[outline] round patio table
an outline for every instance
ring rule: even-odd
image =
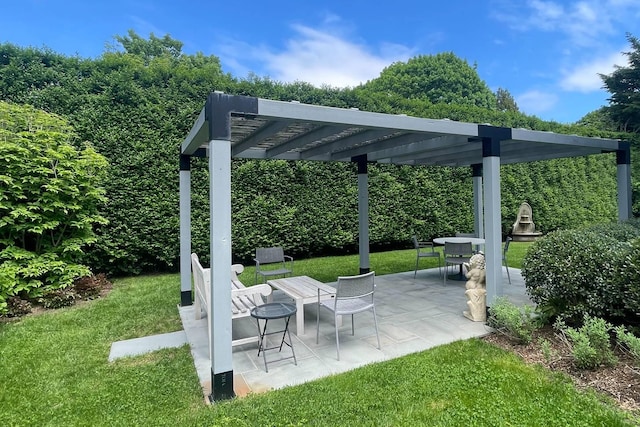
[[[290,317],[297,312],[295,304],[275,302],[261,305],[255,307],[250,312],[251,316],[257,320],[259,336],[259,341],[258,358],[262,352],[265,367],[265,371],[268,372],[266,355],[266,351],[276,349],[280,352],[285,344],[291,348],[292,356],[286,357],[279,360],[294,358],[294,364],[298,365],[289,331],[289,325]],[[284,328],[275,331],[267,332],[268,320],[284,319]],[[266,337],[270,335],[278,335],[282,334],[279,344],[270,347],[266,347]],[[261,319],[264,321],[264,325],[261,329],[260,324]]]
[[[480,245],[485,244],[485,238],[468,237],[464,237],[450,236],[448,237],[433,238],[433,242],[437,244],[443,245],[447,242],[456,243],[462,243],[471,242],[472,245],[476,247],[476,251],[478,251]],[[462,281],[466,281],[466,278],[462,270],[462,263],[460,266],[459,273],[447,277],[452,280]],[[446,267],[445,269],[445,275],[446,273]]]

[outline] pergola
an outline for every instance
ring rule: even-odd
[[[192,304],[190,264],[191,240],[191,211],[190,157],[209,157],[210,213],[211,300],[208,312],[212,391],[211,400],[233,398],[231,285],[230,267],[232,258],[231,231],[231,158],[333,161],[355,162],[358,166],[358,196],[360,273],[369,271],[368,198],[367,163],[372,162],[411,165],[470,166],[473,171],[475,234],[485,239],[487,302],[489,306],[502,292],[502,282],[500,165],[613,152],[617,153],[618,220],[628,219],[631,211],[630,145],[622,141],[453,121],[429,119],[302,104],[296,101],[286,102],[214,92],[209,95],[205,105],[187,137],[182,143],[180,161],[180,245],[181,305]]]

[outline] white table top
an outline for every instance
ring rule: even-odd
[[[434,243],[443,245],[446,243],[444,242],[459,243],[470,242],[474,245],[480,245],[485,243],[485,239],[481,238],[469,237],[459,237],[451,236],[449,237],[444,237],[434,238],[433,241]]]

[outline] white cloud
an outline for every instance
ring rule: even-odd
[[[559,98],[556,94],[537,90],[531,90],[515,97],[516,98],[516,102],[520,110],[528,114],[539,114],[550,111],[557,103]]]
[[[559,1],[529,0],[524,3],[512,3],[505,7],[505,3],[498,3],[501,7],[493,13],[495,18],[507,24],[511,29],[521,31],[536,31],[555,32],[565,34],[569,43],[579,46],[589,46],[600,43],[603,36],[619,33],[626,23],[633,22],[640,12],[640,2],[636,0],[599,0]]]
[[[285,82],[302,81],[318,86],[327,85],[334,87],[352,87],[378,76],[382,69],[394,62],[407,60],[415,53],[412,49],[403,45],[387,43],[381,44],[375,53],[369,46],[351,41],[339,35],[339,31],[320,30],[301,25],[293,25],[294,36],[287,41],[283,50],[276,51],[266,46],[252,46],[242,42],[227,41],[221,51],[221,58],[225,64],[232,66],[237,71],[250,69],[244,64],[257,62],[272,79]],[[263,72],[253,70],[259,75]]]
[[[621,53],[618,52],[580,64],[571,70],[567,71],[559,83],[561,88],[566,91],[571,91],[588,92],[600,90],[603,84],[599,74],[609,74],[615,69],[614,65],[625,66],[628,64],[627,57]]]

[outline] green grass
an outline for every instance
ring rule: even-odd
[[[43,425],[226,425],[243,426],[266,425],[546,425],[633,425],[612,403],[593,394],[576,391],[567,378],[525,365],[513,355],[478,340],[458,342],[294,387],[205,407],[189,347],[159,351],[148,355],[107,362],[110,346],[113,341],[182,329],[176,307],[179,297],[179,275],[173,274],[115,280],[113,292],[104,299],[0,325],[0,372],[3,376],[0,391],[0,426]],[[332,270],[326,281],[346,269],[357,268],[357,262],[332,257],[301,261],[295,265],[297,274]],[[407,263],[413,269],[414,251],[395,251],[390,253],[372,254],[372,268],[388,272]]]

